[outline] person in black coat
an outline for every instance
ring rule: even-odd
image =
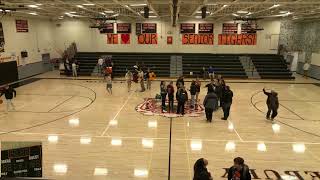
[[[176,98],[178,102],[177,110],[177,114],[181,114],[180,113],[183,115],[185,114],[184,110],[185,106],[185,103],[188,99],[188,95],[187,91],[186,91],[184,86],[182,87],[178,90],[176,94]]]
[[[195,95],[196,97],[197,88],[196,90],[196,85],[195,81],[192,81],[190,88],[189,92],[190,90],[191,99],[191,103],[190,107],[193,108],[195,107],[196,102]]]
[[[11,86],[7,85],[3,91],[1,92],[0,97],[4,94],[6,99],[7,108],[6,109],[6,114],[10,109],[10,105],[11,107],[14,111],[15,107],[14,104],[12,102],[13,97],[16,97],[16,92]]]
[[[225,86],[223,91],[221,92],[223,92],[221,100],[223,112],[224,112],[224,117],[220,119],[224,120],[227,120],[229,116],[231,105],[232,104],[233,92],[231,91],[229,86]]]
[[[212,122],[213,116],[213,112],[218,109],[218,104],[217,95],[212,91],[210,91],[205,97],[203,102],[204,108],[205,106],[205,111],[207,122]]]
[[[160,86],[160,91],[162,103],[162,113],[166,112],[166,106],[165,104],[167,92],[166,85],[167,84],[163,81],[161,81]]]
[[[184,78],[185,77],[181,76],[177,79],[176,84],[177,89],[182,88],[184,85]]]
[[[266,104],[267,104],[268,110],[266,117],[268,119],[270,119],[270,113],[271,115],[271,120],[272,120],[277,116],[278,112],[277,113],[279,106],[278,95],[275,91],[271,90],[271,92],[266,92],[264,88],[263,90],[264,94],[268,96]]]
[[[206,159],[202,158],[201,158],[197,160],[194,165],[194,175],[193,180],[213,180],[212,175],[211,177],[210,171],[209,173],[206,167],[208,165],[208,161]]]
[[[223,92],[222,86],[219,81],[216,81],[215,84],[215,92],[218,98],[219,106],[220,107],[222,107],[222,101],[221,103],[222,94],[222,90]]]
[[[245,164],[244,163],[244,159],[240,157],[238,157],[234,159],[234,164],[233,166],[229,168],[228,173],[228,180],[251,180],[251,175],[249,169],[249,167]]]
[[[215,92],[216,88],[215,82],[213,81],[210,82],[210,83],[205,86],[206,88],[207,86],[207,93],[211,92]]]

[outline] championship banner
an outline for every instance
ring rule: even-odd
[[[110,44],[118,44],[118,34],[107,34],[107,43]]]
[[[191,34],[195,33],[195,24],[193,23],[181,23],[180,26],[180,33],[184,34],[185,33],[193,33]]]
[[[245,24],[241,24],[241,34],[249,33],[250,34],[256,33],[257,24],[255,23],[243,23]]]
[[[106,24],[105,24],[103,28],[99,29],[101,34],[106,33],[114,33],[114,24],[112,23],[108,23]]]
[[[121,44],[130,44],[130,34],[121,34]]]
[[[131,24],[129,23],[117,23],[117,33],[119,33],[130,34],[131,32]]]
[[[214,28],[213,30],[214,26],[213,23],[199,23],[198,26],[198,31],[199,35],[201,33],[211,34],[209,33],[213,34]]]
[[[139,35],[138,36],[138,44],[159,44],[157,43],[158,39],[157,34],[141,34]]]
[[[257,35],[255,34],[219,34],[218,39],[218,45],[256,45],[257,41]]]
[[[236,23],[223,23],[222,35],[223,34],[237,34],[238,30],[238,24]]]
[[[26,20],[16,20],[16,31],[19,32],[28,32],[28,21]]]
[[[212,34],[183,34],[182,37],[182,44],[185,45],[213,45],[214,43],[214,35]]]
[[[155,23],[142,23],[142,27],[141,30],[142,34],[147,33],[151,33],[153,34],[157,33],[157,24]]]

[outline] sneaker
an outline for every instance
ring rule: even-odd
[[[221,118],[221,120],[228,120],[225,118]]]
[[[166,113],[167,111],[166,110],[162,110],[162,113]]]

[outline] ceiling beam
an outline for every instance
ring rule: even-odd
[[[260,5],[261,4],[255,4],[253,5],[252,5],[248,7],[237,10],[238,11],[243,11],[256,7]],[[225,18],[226,17],[230,16],[229,12],[228,14],[222,16],[214,20],[216,20],[217,21]],[[265,0],[264,2],[260,2],[263,3],[267,2],[270,0]],[[230,13],[233,14],[237,12],[235,12]]]
[[[73,4],[67,3],[61,0],[55,0],[55,2],[59,2],[57,3],[73,6],[75,6],[76,9],[80,9],[85,11],[90,12],[94,14],[99,14],[99,12],[94,11],[90,9],[84,7],[84,8],[77,7],[76,5],[82,5],[78,3],[79,4]],[[68,10],[67,8],[64,7],[65,10],[66,8],[69,12],[70,11],[72,10]],[[90,16],[90,14],[86,14],[86,16]]]
[[[102,5],[98,3],[94,2],[93,2],[90,0],[85,0],[83,1],[89,4],[94,4],[98,7],[99,7],[105,11],[110,11],[111,9],[106,8]]]
[[[236,0],[231,3],[227,4],[223,4],[223,6],[219,9],[214,12],[210,13],[210,14],[208,17],[207,15],[205,19],[211,17],[216,14],[222,11],[226,8],[227,8],[231,5],[233,5],[242,1],[239,0]],[[226,7],[224,6],[227,5]]]
[[[120,2],[117,0],[113,0],[113,2],[130,11],[133,12],[133,13],[138,15],[139,17],[144,18],[142,15],[131,8],[126,4],[122,3],[124,2]]]
[[[204,7],[208,0],[203,0],[201,4],[195,9],[191,15],[192,16],[194,16],[197,12],[198,11],[203,7]]]
[[[150,9],[151,9],[156,16],[159,17],[159,16],[158,12],[154,9],[151,2],[149,1],[151,0],[147,0],[147,4],[149,8]]]
[[[222,11],[226,8],[228,7],[223,7],[222,5],[222,7],[215,11],[209,14],[211,15],[207,16],[206,17],[205,19],[209,18],[218,13]]]
[[[175,27],[177,23],[180,9],[179,0],[172,0],[172,10],[173,8],[172,13],[172,26]]]

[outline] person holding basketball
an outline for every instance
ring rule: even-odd
[[[4,93],[5,95],[7,107],[6,105],[6,112],[4,113],[6,113],[10,110],[10,106],[14,111],[15,109],[15,107],[13,103],[12,102],[13,97],[16,97],[16,91],[10,86],[8,84],[2,92],[1,91],[0,98]]]

